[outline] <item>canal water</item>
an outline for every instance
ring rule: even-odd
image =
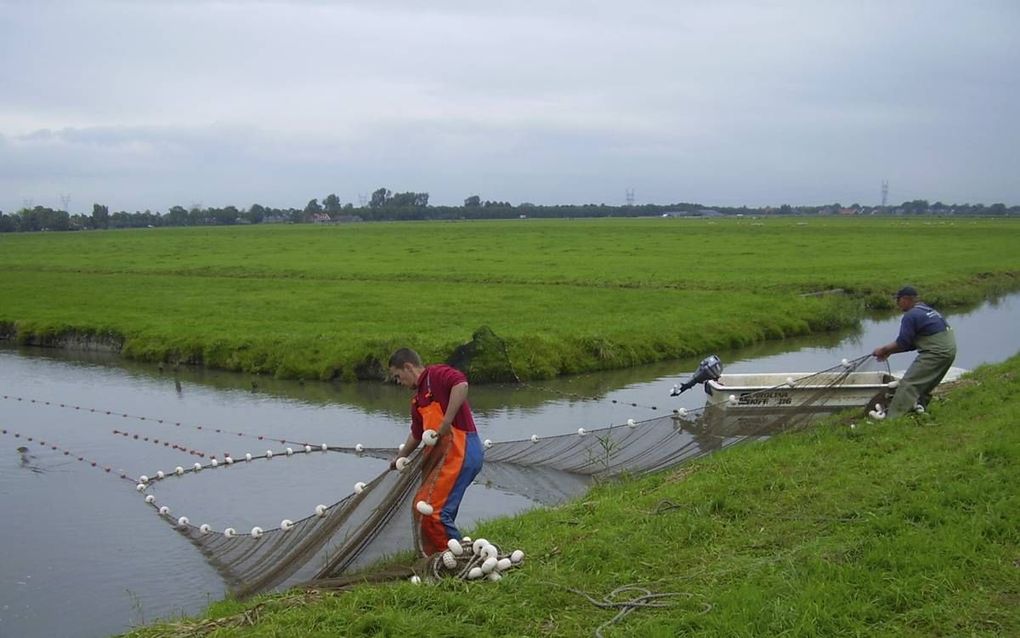
[[[160,497],[191,518],[222,528],[275,527],[282,518],[299,519],[348,495],[355,481],[369,481],[385,469],[385,460],[334,453],[282,455],[281,451],[302,443],[393,448],[407,436],[408,391],[383,383],[336,384],[291,382],[209,370],[165,370],[100,354],[0,347],[0,438],[0,636],[107,636],[156,619],[195,613],[225,594],[225,584],[200,553],[145,505],[132,478],[229,454],[235,458],[274,450],[275,459],[225,471],[206,471],[160,486]],[[649,418],[680,407],[699,408],[706,398],[699,387],[673,399],[668,391],[696,368],[699,357],[624,370],[575,376],[528,386],[473,386],[470,398],[482,438],[503,441],[570,432]],[[899,314],[868,319],[854,330],[761,344],[746,349],[718,352],[728,372],[815,372],[865,354],[896,337]],[[1006,359],[1020,350],[1020,295],[1015,294],[949,316],[959,342],[958,366],[969,368]],[[468,490],[458,521],[466,531],[478,520],[517,513],[562,497],[556,489],[510,490],[480,483]],[[907,367],[913,355],[900,353],[890,360],[893,371]]]

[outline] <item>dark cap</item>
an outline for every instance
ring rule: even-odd
[[[917,297],[918,295],[917,291],[914,287],[910,286],[905,286],[900,288],[895,295],[896,299],[903,297]]]

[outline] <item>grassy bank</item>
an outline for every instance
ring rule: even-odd
[[[509,361],[522,378],[546,378],[564,373],[616,368],[850,325],[866,307],[890,306],[888,293],[906,281],[919,285],[928,300],[945,308],[1020,287],[1013,250],[1020,236],[1020,220],[774,219],[717,220],[631,219],[374,224],[323,227],[305,226],[225,227],[0,236],[0,335],[26,343],[57,345],[106,342],[134,359],[184,362],[289,378],[380,378],[381,363],[395,346],[413,344],[430,360],[448,360],[464,343],[473,342],[463,359],[475,382],[510,377]],[[844,295],[800,296],[830,289],[843,289]]]
[[[360,587],[348,593],[274,596],[247,602],[226,601],[212,605],[205,620],[187,620],[137,630],[133,638],[194,635],[233,636],[589,636],[616,612],[597,608],[571,589],[587,592],[597,599],[623,584],[637,584],[655,592],[681,593],[669,609],[640,609],[605,632],[609,636],[816,636],[821,635],[1020,636],[1020,415],[1020,355],[1003,364],[981,368],[934,404],[928,413],[895,422],[872,423],[840,417],[808,430],[731,448],[670,471],[600,486],[579,502],[484,524],[471,535],[527,551],[526,564],[497,584],[450,582],[417,586],[406,582]]]

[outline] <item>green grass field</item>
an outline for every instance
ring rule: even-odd
[[[86,335],[115,338],[127,356],[152,361],[182,361],[247,372],[297,378],[372,378],[381,375],[380,364],[395,347],[411,344],[430,360],[445,360],[484,325],[500,338],[482,340],[469,372],[476,381],[507,376],[506,353],[521,378],[546,378],[565,373],[622,367],[847,325],[856,321],[865,307],[891,306],[888,293],[906,281],[918,285],[929,301],[947,307],[1020,287],[1020,268],[1014,249],[1020,242],[1020,220],[786,218],[656,219],[551,220],[232,227],[3,235],[0,240],[0,331],[23,342],[60,343],[63,336]],[[847,295],[804,297],[800,294],[842,288]]]
[[[510,548],[523,548],[529,558],[500,583],[450,581],[418,586],[407,582],[361,586],[348,593],[270,595],[248,603],[229,600],[212,605],[204,619],[181,619],[133,631],[134,638],[269,636],[280,638],[318,636],[590,636],[617,611],[597,608],[571,588],[600,599],[615,588],[633,583],[657,593],[679,593],[669,609],[641,609],[604,631],[606,636],[1020,636],[1020,435],[1019,427],[1020,355],[1002,364],[980,368],[931,405],[928,413],[877,424],[839,416],[811,429],[730,448],[667,471],[597,487],[585,498],[557,508],[536,510],[515,518],[491,521],[467,532]]]

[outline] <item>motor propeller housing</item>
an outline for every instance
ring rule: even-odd
[[[677,396],[683,392],[698,384],[713,380],[717,380],[721,375],[723,370],[723,366],[719,357],[713,354],[703,359],[690,380],[679,386],[674,386],[671,392],[671,396]]]

